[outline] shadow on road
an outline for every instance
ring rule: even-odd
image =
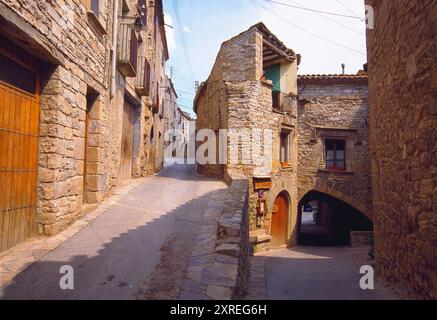
[[[67,240],[56,249],[21,273],[0,291],[1,299],[115,299],[130,299],[155,298],[155,293],[161,298],[175,299],[178,295],[191,255],[194,240],[197,234],[203,213],[203,207],[208,203],[208,199],[220,190],[210,192],[188,201],[174,209],[152,220],[148,212],[148,203],[155,200],[146,196],[140,185],[73,237]],[[65,265],[72,266],[74,271],[74,290],[61,290],[60,285],[60,268]],[[132,220],[137,221],[144,219],[144,224],[140,226],[133,226]],[[153,279],[157,277],[160,279],[159,283]],[[165,265],[159,262],[165,259]],[[159,176],[165,176],[165,171]]]

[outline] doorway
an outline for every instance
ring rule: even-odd
[[[92,117],[95,105],[97,101],[99,96],[98,92],[88,86],[86,96],[87,106],[85,118],[85,130],[84,153],[84,164],[83,187],[83,203],[86,204],[94,203],[96,199],[91,200],[88,196],[91,191],[88,185],[88,180],[92,174],[96,174],[97,169],[97,165],[96,163],[98,159],[90,159],[89,154],[96,148],[95,144],[90,143],[92,137],[90,136],[96,135],[95,129],[91,129],[93,121],[94,123],[98,119]]]
[[[121,164],[121,180],[128,180],[132,178],[133,156],[134,134],[135,112],[135,108],[129,101],[125,100],[123,107],[123,114],[122,137]]]
[[[286,244],[287,226],[287,221],[288,213],[289,209],[288,198],[284,192],[278,195],[275,201],[272,209],[271,230],[271,247],[278,247]]]
[[[40,105],[39,63],[19,49],[12,45],[5,44],[1,40],[0,45],[0,251],[6,250],[36,234],[36,201],[38,154],[39,119]]]

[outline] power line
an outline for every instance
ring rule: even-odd
[[[356,17],[361,19],[363,22],[364,20],[358,16],[355,12],[345,5],[339,0],[337,0],[335,1],[339,4],[345,9]]]
[[[330,21],[346,28],[354,32],[355,33],[359,34],[360,36],[365,37],[363,33],[343,23],[329,17],[325,15],[321,14],[317,12],[314,12],[318,15]],[[289,1],[297,5],[302,8],[302,5],[294,1],[290,0]],[[266,1],[268,0],[264,0]],[[364,21],[363,19],[362,21]]]
[[[177,0],[172,0],[173,7],[177,23],[179,27],[177,28],[180,37],[185,57],[187,64],[188,69],[190,73],[192,80],[194,80],[194,74],[188,51],[184,32],[183,31],[183,26],[179,11],[179,6],[178,8]]]
[[[315,27],[324,30],[322,31],[327,31],[326,26],[324,27],[314,23],[315,22],[309,21],[308,21],[300,17],[300,15],[295,15],[293,14],[289,11],[287,11],[287,14],[294,19],[296,19],[301,21],[304,23],[311,25]],[[332,32],[331,30],[327,30],[329,31],[331,35],[336,35],[336,36],[345,40],[356,45],[361,46],[364,44],[361,42],[356,41],[344,36],[345,35],[338,33],[340,32]]]
[[[280,2],[272,0],[265,0],[265,1],[281,5],[298,9],[314,12],[323,14],[336,16],[341,17],[356,19],[360,19],[360,20],[364,21],[362,18],[355,16],[346,15],[337,13],[319,10],[308,8],[301,6],[297,6]]]
[[[347,46],[338,43],[325,38],[311,32],[307,30],[296,25],[289,20],[281,16],[275,12],[259,3],[254,0],[250,0],[250,1],[273,14],[274,15],[285,22],[298,29],[321,40],[325,41],[329,43],[343,48],[352,51],[361,55],[366,56],[365,54],[357,50]]]

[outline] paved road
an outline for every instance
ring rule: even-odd
[[[367,248],[335,247],[319,247],[299,246],[291,249],[283,248],[259,254],[251,258],[251,277],[247,299],[301,300],[362,300],[385,299],[397,299],[397,297],[390,289],[383,287],[377,282],[373,291],[359,289],[359,282],[362,275],[359,274],[360,266],[370,264],[366,259]]]
[[[159,175],[151,177],[126,194],[117,202],[81,231],[66,241],[40,261],[35,263],[3,289],[3,298],[10,299],[129,299],[154,298],[154,291],[159,291],[160,297],[176,298],[178,293],[178,283],[182,282],[182,278],[190,257],[194,239],[197,233],[202,216],[212,195],[227,188],[223,182],[211,180],[197,175],[193,166],[174,165],[165,169]],[[72,265],[74,272],[74,290],[61,290],[59,285],[60,269],[64,265]],[[155,287],[162,282],[165,288]],[[176,263],[167,267],[166,263]],[[167,272],[174,269],[178,272]]]

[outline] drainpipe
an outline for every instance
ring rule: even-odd
[[[116,72],[117,50],[117,44],[118,22],[118,8],[119,2],[118,0],[114,0],[113,24],[112,37],[112,66],[111,85],[111,89],[110,93],[112,99],[113,98],[115,94],[116,80]]]

